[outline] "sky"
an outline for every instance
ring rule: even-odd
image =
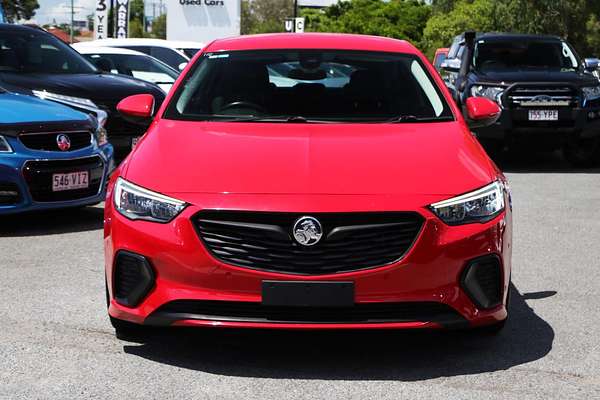
[[[33,18],[34,21],[41,25],[52,22],[55,18],[57,23],[68,22],[70,21],[70,12],[71,0],[38,0],[40,7]],[[75,20],[82,20],[86,19],[86,16],[93,13],[93,11],[95,0],[74,0],[75,16]]]

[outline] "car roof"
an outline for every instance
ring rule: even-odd
[[[33,31],[37,32],[42,31],[47,33],[46,31],[38,27],[34,27],[25,25],[12,24],[4,23],[0,23],[0,30],[16,30],[29,31]]]
[[[142,38],[131,38],[117,39],[111,38],[109,39],[102,39],[86,42],[81,42],[81,46],[109,46],[107,47],[128,45],[137,46],[151,46],[164,47],[176,49],[181,48],[200,48],[204,47],[204,44],[200,42],[188,41],[172,41],[160,39]]]
[[[487,40],[504,40],[508,39],[517,41],[520,40],[526,41],[529,40],[562,40],[561,37],[555,35],[533,34],[509,33],[483,33],[475,38],[478,40],[484,39]]]
[[[223,51],[274,49],[321,49],[344,50],[358,50],[371,51],[394,52],[413,54],[421,54],[415,47],[406,41],[383,37],[375,36],[351,34],[325,33],[278,33],[272,34],[247,35],[215,40],[204,49],[211,52]]]
[[[77,43],[71,46],[81,54],[112,54],[133,55],[147,57],[151,57],[146,54],[137,51],[124,48],[114,47],[90,46],[82,46]]]

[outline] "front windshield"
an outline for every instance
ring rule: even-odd
[[[209,53],[203,55],[188,74],[168,106],[165,118],[195,120],[229,119],[248,117],[272,118],[299,117],[309,120],[321,120],[345,122],[358,121],[384,121],[401,117],[410,120],[452,120],[452,113],[440,91],[423,65],[416,56],[405,54],[356,51],[314,50],[264,50]]]
[[[170,67],[163,63],[149,56],[137,55],[115,54],[88,54],[84,56],[91,61],[99,68],[117,74],[129,75],[139,79],[155,83],[171,84],[177,79],[178,73]]]
[[[57,74],[97,73],[97,70],[89,62],[69,46],[50,34],[31,30],[18,30],[10,31],[5,29],[0,32],[0,72],[23,73],[46,73]]]
[[[568,45],[564,42],[557,40],[546,40],[496,41],[498,40],[488,41],[482,39],[477,42],[474,54],[474,64],[475,68],[481,71],[517,70],[532,69],[540,69],[560,71],[572,71],[577,69],[579,64],[576,57]]]

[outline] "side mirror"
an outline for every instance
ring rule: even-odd
[[[592,72],[597,70],[600,66],[600,59],[596,58],[586,58],[584,61],[584,67],[586,71],[588,71]]]
[[[442,62],[440,66],[440,68],[448,72],[454,72],[456,73],[460,71],[461,64],[461,60],[457,58],[453,58],[455,59],[447,59]]]
[[[153,96],[149,94],[139,94],[137,95],[130,96],[120,101],[117,106],[118,112],[128,121],[139,125],[148,126],[150,123],[154,114],[155,100]]]
[[[183,71],[186,67],[189,64],[185,62],[178,65],[178,67],[179,71]]]
[[[469,97],[466,101],[466,116],[469,127],[474,128],[478,128],[488,126],[494,124],[499,118],[501,114],[501,110],[497,103],[485,97]]]

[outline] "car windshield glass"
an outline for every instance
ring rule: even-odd
[[[250,116],[256,120],[308,122],[312,120],[345,122],[368,121],[378,122],[392,120],[399,122],[422,120],[436,121],[453,119],[450,109],[437,86],[418,57],[406,54],[357,51],[311,50],[264,50],[209,53],[203,55],[186,76],[168,107],[165,118],[195,120],[247,120]]]
[[[556,40],[535,40],[487,41],[483,39],[477,42],[474,54],[474,64],[475,68],[481,71],[510,70],[540,69],[562,71],[572,71],[578,68],[578,62],[576,57],[568,45],[564,42]]]
[[[183,52],[186,56],[190,58],[190,59],[194,57],[195,55],[200,49],[194,48],[180,48],[182,49],[178,49]]]
[[[128,75],[140,79],[155,83],[172,83],[178,78],[178,73],[167,65],[151,57],[140,55],[108,54],[88,54],[85,56],[99,68],[117,74]]]
[[[88,73],[96,73],[97,69],[72,48],[52,35],[47,33],[25,30],[18,30],[10,31],[5,29],[0,31],[0,72],[27,73],[61,73],[65,74]]]

